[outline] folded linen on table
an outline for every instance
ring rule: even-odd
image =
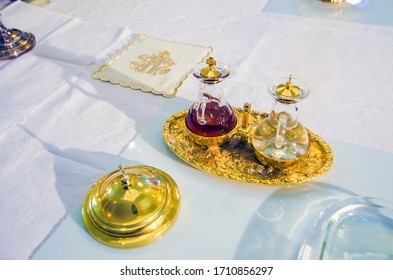
[[[8,28],[14,28],[33,33],[38,41],[49,35],[52,32],[69,21],[72,17],[28,4],[21,1],[17,1],[8,6],[3,10],[1,12],[3,24]]]
[[[35,110],[39,110],[42,105],[64,88],[72,87],[78,75],[85,71],[87,66],[114,49],[118,48],[128,41],[131,34],[127,28],[100,26],[89,24],[78,19],[74,19],[28,5],[20,2],[5,9],[4,16],[13,20],[29,18],[29,23],[22,20],[17,27],[38,35],[36,47],[30,52],[16,59],[7,61],[0,65],[0,100],[0,135],[15,123],[22,122]],[[38,13],[37,9],[42,10],[42,14]],[[45,16],[45,22],[41,19]],[[51,30],[46,26],[52,26]]]
[[[84,164],[106,171],[110,164],[109,160],[100,157],[100,153],[104,153],[117,156],[129,142],[143,129],[145,124],[166,101],[165,99],[158,99],[153,95],[141,94],[137,91],[131,91],[127,88],[120,87],[113,89],[113,85],[98,81],[91,78],[88,72],[82,74],[72,88],[63,90],[56,96],[43,105],[40,111],[36,111],[22,124],[42,140],[55,146],[60,150],[62,155]],[[91,153],[78,154],[77,150],[92,151]]]
[[[36,48],[35,55],[49,59],[62,61],[82,66],[86,66],[94,62],[98,58],[105,54],[118,44],[124,40],[126,42],[131,35],[127,28],[116,27],[104,25],[97,25],[88,23],[76,18],[75,17],[56,30],[41,43]]]
[[[34,34],[37,40],[37,44],[34,50],[34,55],[47,58],[85,66],[93,62],[98,57],[107,51],[112,46],[131,35],[128,29],[115,26],[102,25],[89,23],[82,20],[45,9],[40,8],[21,2],[17,2],[2,11],[2,19],[7,28],[17,28]]]
[[[0,199],[0,220],[2,224],[0,228],[0,259],[27,259],[34,249],[66,214],[76,206],[70,202],[80,198],[79,194],[86,191],[94,182],[94,178],[102,175],[103,171],[69,159],[59,154],[58,148],[39,138],[32,132],[22,125],[17,125],[7,131],[7,137],[0,139],[1,154],[0,161],[1,194]]]
[[[2,68],[0,68],[0,74],[2,78],[0,82],[0,113],[1,119],[8,119],[8,122],[0,121],[0,135],[16,123],[22,122],[35,110],[39,110],[43,103],[53,95],[56,95],[58,91],[64,87],[70,87],[75,82],[76,78],[75,74],[82,70],[80,66],[59,61],[50,60],[39,58],[31,53],[28,53],[10,62]]]

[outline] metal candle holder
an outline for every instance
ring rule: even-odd
[[[34,35],[30,33],[21,31],[17,29],[9,29],[4,26],[0,17],[0,60],[7,60],[16,58],[26,53],[32,49],[35,45],[36,41]]]

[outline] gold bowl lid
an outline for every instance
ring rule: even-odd
[[[156,168],[147,166],[136,166],[124,167],[120,165],[118,170],[112,172],[104,176],[91,187],[84,201],[82,208],[82,213],[84,222],[87,229],[94,238],[103,243],[110,246],[123,248],[140,246],[151,242],[160,237],[172,226],[176,219],[180,204],[180,197],[177,185],[169,175],[162,171]]]

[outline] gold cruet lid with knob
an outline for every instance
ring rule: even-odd
[[[272,94],[275,99],[281,102],[286,103],[295,103],[303,99],[308,96],[309,93],[307,89],[296,84],[300,82],[296,79],[292,78],[292,75],[289,75],[288,81],[284,83],[276,81],[273,83],[277,83],[271,88],[269,88],[270,93]]]
[[[295,98],[299,96],[300,94],[300,88],[296,85],[292,83],[292,75],[290,75],[287,83],[278,85],[276,89],[278,94],[279,95],[284,98]]]
[[[197,65],[193,70],[193,75],[200,81],[204,83],[213,84],[219,83],[229,76],[230,72],[229,66],[221,62],[216,60],[212,57],[210,56],[203,62]]]
[[[213,57],[209,57],[206,61],[206,65],[207,64],[204,68],[201,69],[200,74],[205,78],[211,79],[215,79],[219,78],[222,74],[222,71],[218,70],[216,67],[217,63],[215,59]]]
[[[180,197],[178,187],[172,178],[164,172],[156,168],[148,166],[134,166],[124,167],[120,164],[118,169],[104,176],[93,185],[86,196],[82,208],[82,215],[86,228],[93,237],[100,242],[113,247],[125,248],[141,246],[149,243],[161,237],[175,222],[180,205]]]

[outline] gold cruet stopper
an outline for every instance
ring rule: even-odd
[[[278,85],[276,89],[276,91],[279,97],[283,99],[287,99],[287,98],[291,99],[300,96],[301,92],[301,90],[299,87],[292,83],[292,75],[289,76],[289,80],[287,83]]]
[[[222,74],[222,72],[216,69],[216,64],[217,64],[216,60],[212,57],[209,57],[206,61],[207,66],[201,69],[200,74],[205,78],[211,79],[215,79],[219,78]]]

